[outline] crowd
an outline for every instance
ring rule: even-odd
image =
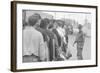
[[[73,56],[72,55],[70,51],[69,52],[67,51],[68,47],[68,34],[66,29],[67,27],[64,22],[65,21],[59,20],[51,20],[47,18],[42,19],[40,15],[41,14],[34,13],[36,14],[31,15],[28,19],[28,23],[24,23],[23,26],[23,39],[22,37],[23,43],[23,62],[33,62],[50,61],[61,61],[69,59],[69,58]],[[83,33],[81,30],[82,26],[80,24],[79,27],[79,32],[75,41],[73,45],[76,43],[77,43],[77,53],[78,59],[83,59],[82,56],[82,49],[84,44],[84,40]]]

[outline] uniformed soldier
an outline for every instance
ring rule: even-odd
[[[78,60],[82,60],[83,59],[82,52],[84,45],[84,43],[85,39],[84,34],[82,30],[82,25],[80,23],[78,27],[79,31],[76,37],[76,39],[73,45],[73,47],[76,42],[77,46],[77,56]]]

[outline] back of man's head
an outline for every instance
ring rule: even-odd
[[[28,22],[30,26],[34,26],[38,21],[40,18],[41,20],[41,16],[38,14],[36,13],[32,15],[28,18]]]

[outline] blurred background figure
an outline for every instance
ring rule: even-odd
[[[85,40],[84,34],[82,30],[82,25],[80,23],[78,27],[79,30],[78,35],[77,33],[75,41],[73,45],[76,43],[77,45],[77,56],[78,60],[82,60],[83,58],[82,53]]]

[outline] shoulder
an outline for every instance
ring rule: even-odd
[[[32,27],[26,27],[26,28],[22,30],[24,34],[27,33],[32,33],[33,31]]]
[[[39,34],[41,37],[42,33],[41,32],[36,30],[38,36]]]
[[[35,28],[33,29],[32,30],[33,34],[34,32],[33,37],[34,35],[41,36],[42,36],[42,33],[38,30]]]

